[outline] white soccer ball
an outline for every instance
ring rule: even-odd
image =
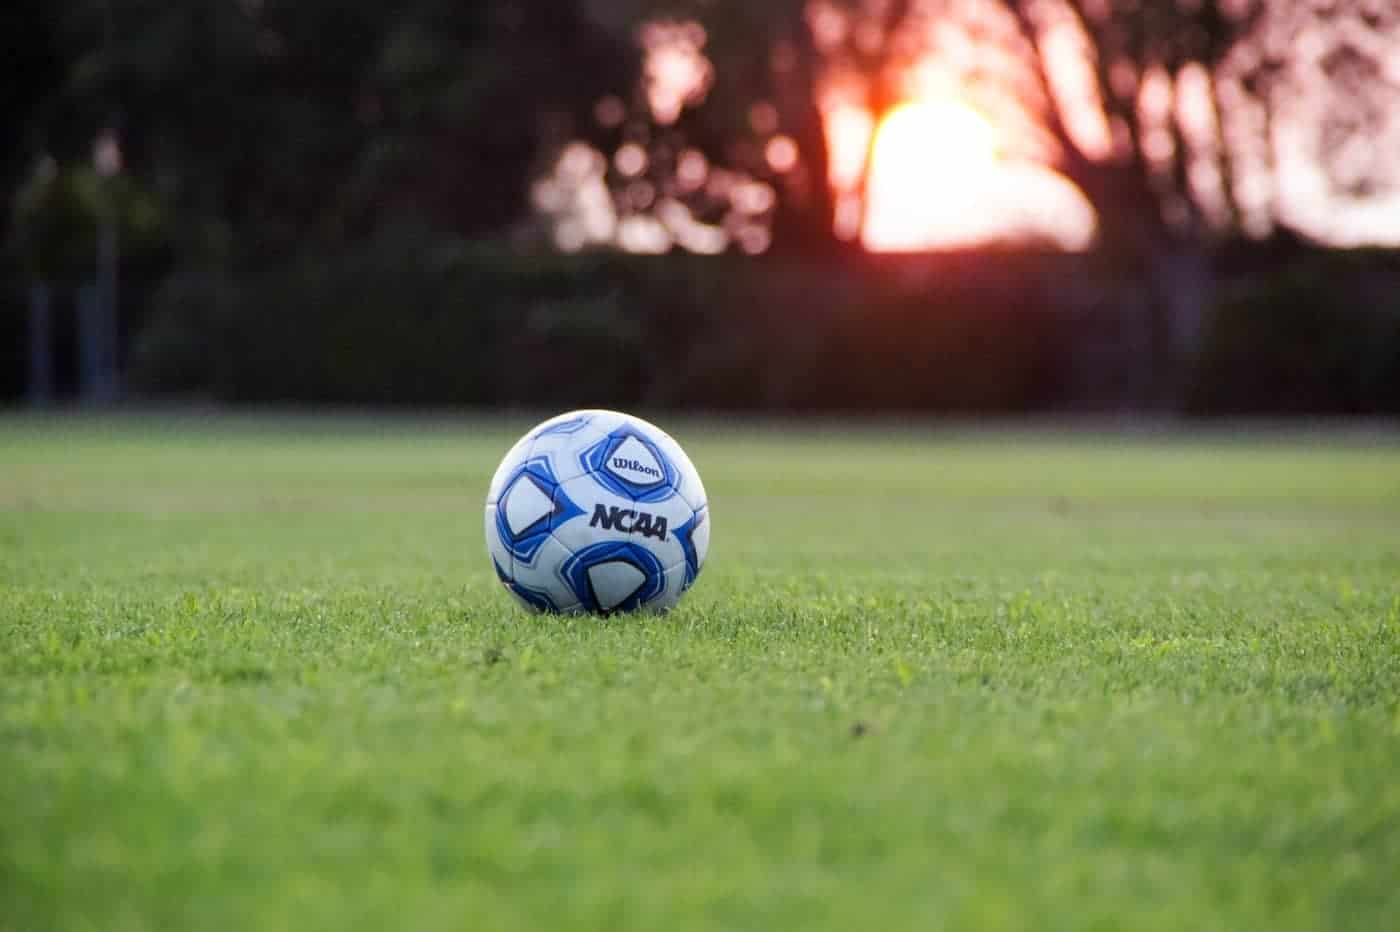
[[[508,451],[492,479],[485,505],[485,540],[498,577],[517,600],[530,609],[543,612],[611,614],[642,609],[664,611],[674,606],[702,570],[709,546],[710,524],[706,493],[695,467],[676,441],[654,425],[633,416],[606,410],[579,410],[554,417],[531,430]]]

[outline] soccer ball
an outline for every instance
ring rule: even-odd
[[[492,479],[485,505],[485,538],[496,573],[509,592],[527,608],[542,612],[611,614],[642,609],[664,611],[674,606],[699,575],[709,550],[710,524],[706,493],[694,466],[676,441],[654,425],[633,416],[606,410],[579,410],[554,417],[531,430],[508,451]]]

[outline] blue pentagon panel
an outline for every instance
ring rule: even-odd
[[[561,572],[586,610],[605,614],[614,612],[635,610],[661,594],[665,587],[665,571],[659,559],[646,548],[627,542],[607,542],[590,546],[572,555],[563,564]]]
[[[606,409],[586,409],[581,411],[570,413],[585,415],[589,417],[591,425],[598,430],[600,434],[605,434],[617,429],[634,420],[630,416],[620,412]]]
[[[672,533],[681,546],[684,554],[684,583],[682,591],[690,588],[701,570],[708,545],[708,516],[706,508],[692,514],[691,519],[673,529]]]
[[[586,449],[580,456],[580,461],[591,475],[603,486],[618,495],[631,498],[640,503],[654,503],[663,501],[677,495],[678,471],[653,441],[631,425],[623,425],[610,433],[602,440]]]
[[[513,579],[506,578],[502,580],[509,591],[529,608],[542,613],[556,613],[561,611],[547,591],[529,587]]]
[[[496,504],[504,493],[507,483],[521,463],[530,458],[534,439],[527,435],[515,443],[503,458],[493,476],[488,489],[487,504]]]
[[[545,423],[533,433],[533,439],[549,435],[570,435],[575,434],[587,427],[592,419],[588,414],[576,416],[563,416]]]
[[[498,508],[496,504],[486,505],[484,516],[485,534],[488,552],[494,564],[508,575],[512,569],[513,558],[506,540],[500,536],[498,522]]]
[[[580,605],[571,585],[562,575],[561,567],[573,554],[551,535],[547,535],[532,561],[513,560],[507,589],[520,599],[528,608],[559,613],[578,612]]]
[[[683,561],[668,567],[665,572],[665,586],[661,595],[650,603],[648,607],[654,607],[663,612],[668,611],[675,607],[688,590],[691,584],[686,582],[685,565]]]
[[[559,529],[565,522],[584,516],[588,513],[566,494],[564,483],[562,483],[555,488],[553,495],[553,501],[554,507],[549,518],[549,525],[551,530]]]
[[[508,480],[496,509],[496,530],[515,559],[529,562],[547,538],[552,527],[584,513],[568,497],[560,493],[557,480],[547,458],[535,457],[522,464]]]
[[[580,452],[605,439],[606,433],[589,420],[588,424],[583,423],[569,433],[554,432],[542,434],[536,437],[530,450],[530,459],[546,458],[549,462],[556,482],[563,482],[586,473],[588,468],[580,461]]]
[[[708,505],[698,510],[701,520],[698,521],[691,538],[697,556],[697,572],[703,569],[706,563],[711,540],[712,522],[708,507]]]

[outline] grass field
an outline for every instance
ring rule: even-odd
[[[496,585],[480,540],[480,500],[496,460],[529,420],[410,422],[300,418],[0,420],[0,930],[699,929],[1382,930],[1400,925],[1400,445],[1375,436],[1112,437],[1078,434],[739,427],[665,421],[691,452],[710,489],[715,531],[710,565],[678,611],[666,617],[562,620],[523,615]]]

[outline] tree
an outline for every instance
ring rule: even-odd
[[[36,131],[44,116],[43,109],[64,80],[64,67],[55,44],[51,19],[43,0],[15,0],[0,11],[0,36],[5,36],[9,78],[0,87],[0,124],[10,128],[13,133],[8,144],[0,153],[0,215],[8,221],[13,219],[15,195],[33,172],[44,141]]]
[[[635,137],[658,153],[690,146],[703,151],[713,165],[737,169],[773,184],[782,194],[769,218],[775,249],[825,255],[846,248],[837,233],[852,234],[851,208],[861,217],[871,161],[837,198],[826,182],[831,156],[823,121],[831,117],[833,95],[877,118],[912,93],[908,77],[925,63],[964,60],[955,93],[974,95],[999,125],[1014,126],[1038,159],[1082,191],[1098,217],[1097,254],[1138,287],[1130,306],[1141,311],[1152,354],[1144,370],[1159,400],[1172,400],[1175,390],[1165,374],[1187,371],[1214,295],[1214,253],[1226,244],[1279,231],[1346,238],[1328,213],[1305,217],[1278,198],[1275,173],[1279,126],[1297,126],[1300,98],[1334,85],[1347,91],[1308,116],[1304,133],[1334,140],[1318,144],[1317,161],[1341,195],[1361,199],[1375,192],[1392,164],[1371,141],[1400,138],[1400,122],[1386,96],[1400,100],[1400,82],[1386,62],[1400,37],[1400,13],[1372,3],[1293,4],[1263,0],[1143,0],[1129,5],[1091,0],[788,0],[759,4],[734,0],[595,0],[589,11],[623,42],[647,21],[691,22],[703,29],[714,79],[679,115]],[[779,172],[760,157],[764,135],[790,138],[797,152],[790,168]],[[761,129],[745,117],[763,107],[773,115]],[[599,147],[610,154],[624,139],[598,139]],[[1307,44],[1291,41],[1309,28]]]
[[[221,242],[248,246],[255,261],[273,258],[307,240],[356,236],[395,212],[412,211],[466,236],[500,232],[526,211],[529,176],[538,150],[563,122],[589,111],[595,99],[630,70],[629,53],[600,39],[571,3],[543,0],[507,4],[422,0],[407,4],[201,0],[177,4],[148,0],[73,0],[49,8],[67,71],[29,126],[60,162],[81,158],[110,109],[117,109],[128,173],[157,185],[191,227],[184,241],[218,249]],[[104,41],[102,23],[111,11],[111,46]]]

